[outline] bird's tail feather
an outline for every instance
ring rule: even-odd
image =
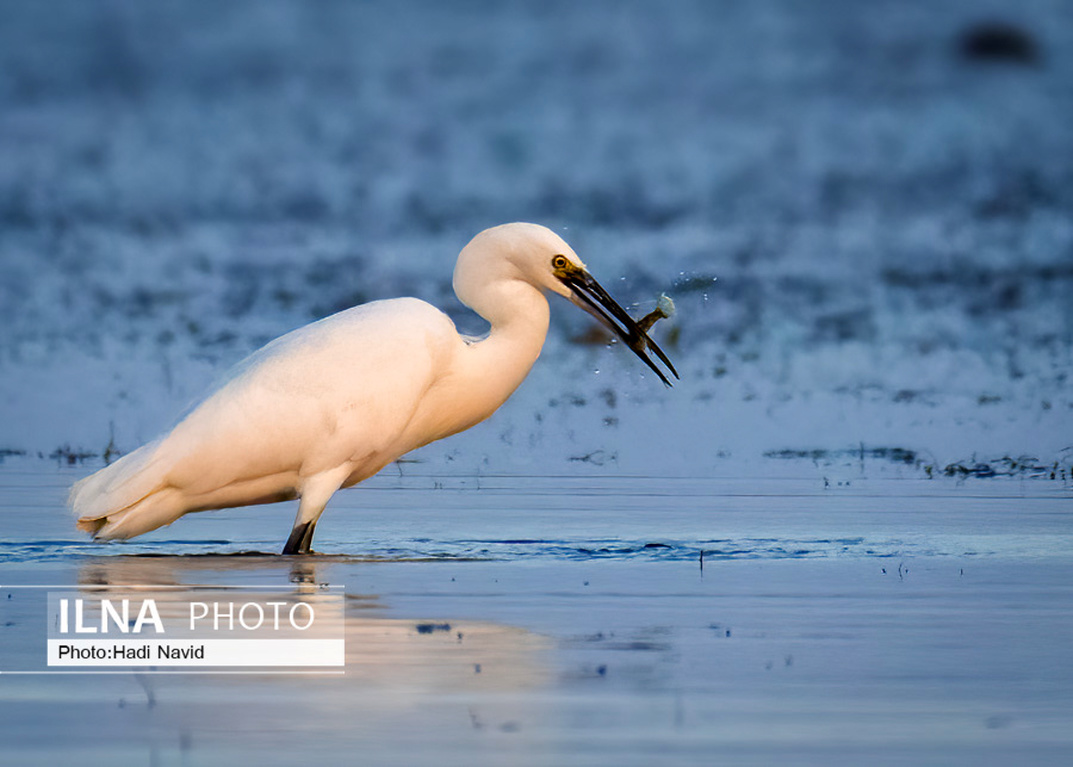
[[[174,521],[186,511],[180,495],[174,488],[162,488],[137,502],[131,506],[99,517],[80,517],[77,521],[78,528],[90,533],[97,539],[128,539],[156,529]]]
[[[183,513],[182,502],[179,494],[165,482],[165,463],[159,456],[160,442],[153,442],[74,484],[67,503],[78,517],[77,526],[97,538],[129,538],[172,522]]]

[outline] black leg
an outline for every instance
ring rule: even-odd
[[[314,527],[314,523],[307,522],[298,524],[294,527],[282,552],[283,555],[292,555],[308,553]]]
[[[306,524],[299,549],[299,553],[304,554],[312,553],[311,545],[317,521],[315,520]]]

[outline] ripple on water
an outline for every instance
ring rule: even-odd
[[[613,539],[561,539],[401,540],[389,542],[367,542],[364,546],[324,544],[315,556],[357,561],[482,561],[560,560],[564,561],[617,560],[669,562],[684,561],[775,560],[846,558],[850,559],[919,556],[959,556],[990,552],[966,551],[963,546],[945,550],[941,544],[924,545],[916,540],[849,538],[753,538],[658,541]],[[86,557],[129,556],[276,556],[279,547],[273,542],[183,539],[103,543],[81,540],[56,540],[0,542],[0,563],[11,564],[70,560]]]

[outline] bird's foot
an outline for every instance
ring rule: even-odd
[[[313,553],[311,548],[311,544],[316,522],[305,522],[295,525],[282,551],[282,555],[300,555]]]

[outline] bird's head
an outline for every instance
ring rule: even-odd
[[[540,225],[525,223],[513,223],[492,228],[478,234],[462,252],[455,270],[455,290],[464,303],[474,306],[466,297],[479,285],[487,283],[497,278],[520,279],[545,291],[562,296],[592,315],[627,345],[667,386],[672,385],[667,376],[647,353],[652,351],[676,379],[679,375],[665,353],[588,272],[585,265],[569,245],[552,231]]]

